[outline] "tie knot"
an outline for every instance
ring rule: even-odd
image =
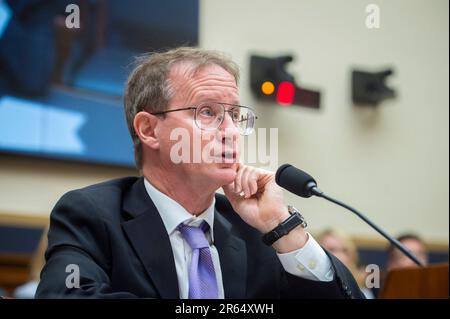
[[[197,249],[209,247],[208,239],[207,241],[205,233],[209,228],[209,226],[204,220],[199,227],[191,226],[183,224],[178,225],[178,229],[183,237],[188,243],[192,249]]]

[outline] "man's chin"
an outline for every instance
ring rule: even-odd
[[[237,164],[226,164],[223,163],[219,164],[215,164],[213,169],[210,171],[212,180],[216,181],[216,184],[221,186],[230,184],[230,183],[234,182],[235,179],[237,174],[236,169]]]

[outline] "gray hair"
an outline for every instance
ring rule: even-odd
[[[239,69],[236,63],[232,61],[229,56],[221,52],[190,47],[180,47],[163,52],[151,53],[141,56],[136,59],[135,67],[129,76],[126,85],[124,97],[124,105],[126,118],[128,126],[134,145],[134,152],[137,169],[142,169],[142,146],[139,138],[135,132],[133,123],[135,115],[144,110],[151,112],[161,112],[167,109],[169,101],[175,93],[173,87],[168,79],[168,75],[174,65],[184,62],[191,64],[194,73],[204,67],[211,65],[217,65],[223,68],[235,78],[237,85],[239,78]]]

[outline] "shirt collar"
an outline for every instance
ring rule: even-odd
[[[215,196],[211,204],[204,212],[197,216],[192,215],[182,206],[171,198],[157,189],[144,177],[144,183],[146,190],[156,207],[162,219],[167,232],[170,236],[175,231],[179,224],[183,223],[187,225],[198,227],[203,220],[207,222],[210,228],[210,232],[211,240],[214,241],[213,232],[214,216]]]

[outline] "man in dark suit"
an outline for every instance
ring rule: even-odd
[[[306,225],[301,215],[292,208],[288,209],[283,202],[282,190],[275,183],[273,173],[239,163],[239,136],[251,134],[256,118],[253,109],[240,105],[237,84],[239,75],[237,66],[227,57],[217,52],[191,48],[179,48],[142,58],[128,79],[125,97],[125,112],[135,147],[136,162],[143,176],[119,179],[69,192],[61,198],[52,212],[45,265],[36,297],[153,298],[362,298],[361,293],[349,271],[333,256],[324,251],[304,229]],[[218,188],[223,188],[225,196],[216,194]],[[260,238],[266,233],[264,244]]]

